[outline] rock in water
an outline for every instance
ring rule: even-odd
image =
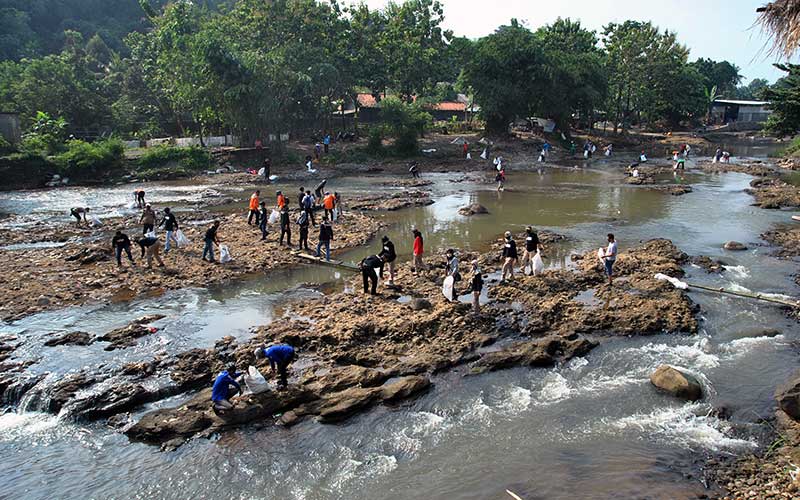
[[[692,401],[700,400],[703,396],[702,387],[695,377],[677,369],[667,365],[660,365],[650,377],[651,383],[658,388],[676,397]]]
[[[785,413],[795,420],[800,420],[800,370],[793,373],[789,380],[779,387],[776,391],[775,396],[779,406]]]
[[[483,206],[477,203],[474,203],[459,209],[459,214],[466,216],[481,214],[489,214],[488,210]]]
[[[71,332],[59,337],[47,340],[44,345],[49,347],[63,345],[72,345],[85,346],[90,344],[93,342],[93,338],[90,334],[85,332],[75,331],[76,332]]]
[[[723,248],[726,250],[733,251],[742,251],[747,250],[747,246],[739,242],[733,241],[729,241],[724,244]]]

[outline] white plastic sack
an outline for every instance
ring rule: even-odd
[[[191,243],[190,239],[189,239],[180,229],[176,231],[175,235],[175,239],[177,243],[178,247],[186,247],[190,245]]]
[[[454,276],[447,276],[444,280],[442,290],[444,297],[448,300],[452,300],[454,283]]]
[[[482,159],[486,160],[488,156],[487,154],[487,150],[485,147],[484,149],[480,156]]]
[[[377,268],[373,268],[374,273],[378,280],[378,284],[379,283],[381,282],[381,278],[380,267],[375,267]]]
[[[683,290],[687,290],[689,288],[688,284],[675,278],[669,276],[661,273],[657,273],[654,277],[655,279],[668,281],[674,286],[679,289]]]
[[[229,250],[228,246],[224,245],[220,245],[219,249],[220,251],[220,263],[225,263],[229,262],[233,260]]]
[[[606,260],[604,259],[605,255],[605,249],[603,248],[599,248],[597,254],[598,257],[602,264]]]
[[[152,231],[145,233],[144,236],[146,238],[157,238],[157,235],[154,229]]]
[[[589,150],[585,150],[584,153],[584,158],[587,158],[588,160],[589,154]]]
[[[278,179],[278,176],[273,174],[269,176],[269,180],[274,182],[275,181]]]
[[[607,149],[606,149],[604,154],[605,154],[606,157],[609,157],[611,155],[611,151]]]
[[[469,151],[466,155],[466,159],[469,160],[471,160],[472,159],[471,154]]]
[[[244,381],[247,388],[252,394],[257,394],[269,390],[270,386],[268,382],[255,366],[248,366],[248,372],[244,376]]]
[[[538,250],[533,259],[533,265],[532,263],[533,271],[533,275],[537,275],[542,273],[544,269],[543,261]]]
[[[94,227],[99,227],[103,225],[100,219],[95,215],[91,215],[89,219],[90,219],[90,224]]]
[[[260,169],[259,169],[257,174],[259,177],[263,177],[265,173],[265,168],[263,167]]]
[[[647,159],[646,155],[642,154],[641,156],[640,154],[640,162],[646,162],[647,160]]]
[[[268,219],[268,223],[273,224],[277,223],[280,219],[280,213],[276,210],[272,210],[272,211]]]

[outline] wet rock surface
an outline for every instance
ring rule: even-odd
[[[157,328],[149,325],[152,323],[165,317],[164,315],[152,315],[139,318],[135,320],[128,325],[114,330],[96,338],[96,341],[110,343],[104,348],[107,352],[122,348],[130,347],[136,344],[136,339],[156,332]]]
[[[459,214],[465,216],[469,216],[481,214],[487,214],[490,212],[484,206],[477,203],[474,203],[467,206],[463,207],[458,210]]]
[[[723,267],[727,264],[721,261],[716,259],[712,259],[707,256],[695,256],[691,258],[691,263],[703,269],[709,273],[720,273],[724,272],[725,268]]]
[[[736,241],[728,241],[723,245],[723,249],[730,251],[744,251],[749,248],[744,244]]]
[[[702,387],[695,377],[685,371],[666,365],[661,365],[650,376],[650,382],[659,389],[675,397],[691,401],[696,401],[703,398],[703,394]]]
[[[44,345],[49,347],[65,345],[70,345],[85,346],[91,344],[94,339],[91,334],[84,332],[77,331],[64,334],[55,338],[50,339],[44,342]]]
[[[757,179],[751,182],[751,189],[747,190],[756,200],[756,205],[765,209],[778,209],[786,207],[800,207],[800,190],[798,187],[776,178],[769,178],[765,179]]]
[[[433,204],[434,202],[429,193],[421,191],[404,191],[392,194],[382,194],[374,196],[364,196],[355,198],[348,202],[348,207],[353,210],[370,211],[394,211],[411,207],[427,206]]]

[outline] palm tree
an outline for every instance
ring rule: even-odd
[[[711,119],[711,115],[713,107],[714,101],[718,98],[717,91],[717,87],[715,84],[710,90],[706,87],[704,87],[705,96],[707,105],[707,110],[706,123],[710,123]]]
[[[794,54],[800,46],[800,0],[775,0],[758,9],[759,16],[757,21],[761,26],[763,31],[767,32],[772,37],[772,46],[768,53],[775,54],[788,58]]]

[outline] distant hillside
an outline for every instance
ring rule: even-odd
[[[137,0],[0,0],[0,60],[13,60],[59,52],[63,46],[65,30],[72,30],[81,32],[87,40],[95,34],[100,34],[108,46],[120,53],[127,53],[123,40],[129,32],[146,29],[147,23],[144,13]],[[204,4],[210,7],[216,7],[228,0],[194,0],[194,4]],[[150,0],[150,4],[159,10],[169,0]]]

